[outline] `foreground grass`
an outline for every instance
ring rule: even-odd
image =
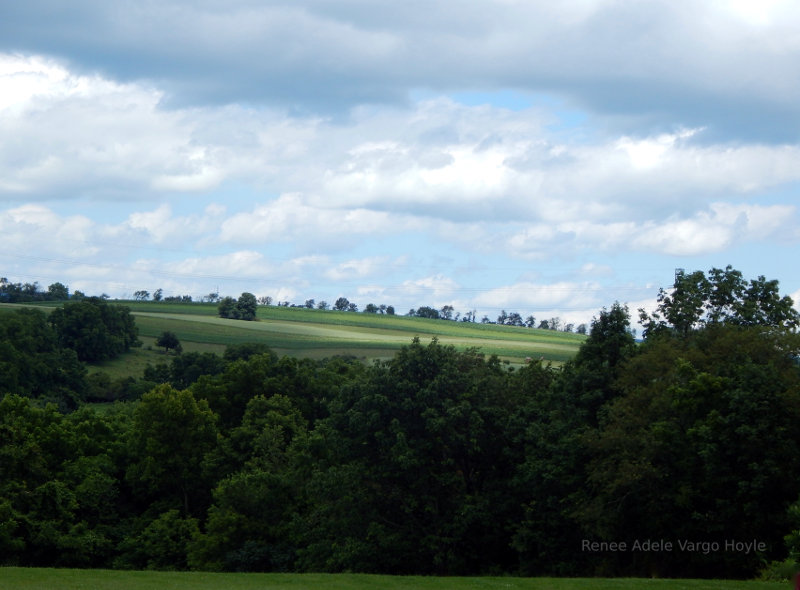
[[[9,567],[0,569],[0,587],[4,590],[154,590],[367,590],[522,590],[632,590],[636,589],[669,590],[773,590],[787,586],[773,582],[698,580],[570,578],[450,577],[387,576],[355,574],[222,574],[191,572],[156,572],[97,570],[39,569]]]

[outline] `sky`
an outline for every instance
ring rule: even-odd
[[[71,289],[129,299],[138,290],[193,296],[254,294],[299,304],[348,298],[362,309],[369,303],[391,305],[401,314],[422,305],[495,318],[504,311],[585,324],[617,301],[635,310],[654,307],[659,288],[670,288],[676,268],[692,271],[732,266],[749,278],[779,279],[782,293],[800,301],[800,198],[800,4],[787,0],[405,0],[192,1],[188,0],[30,0],[0,3],[0,276],[15,282],[64,283]]]

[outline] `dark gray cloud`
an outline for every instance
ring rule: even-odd
[[[269,104],[297,113],[345,113],[356,104],[404,102],[415,88],[446,92],[511,88],[521,91],[551,92],[586,110],[608,117],[616,132],[627,127],[663,131],[679,126],[706,127],[705,140],[796,141],[800,132],[800,49],[791,40],[792,14],[768,23],[747,23],[748,15],[726,13],[719,5],[666,2],[451,2],[337,1],[261,2],[234,0],[225,3],[170,0],[156,2],[81,0],[66,3],[50,0],[31,0],[0,4],[0,51],[46,54],[69,61],[70,67],[99,72],[116,80],[151,80],[167,91],[166,104],[178,105],[240,103]]]

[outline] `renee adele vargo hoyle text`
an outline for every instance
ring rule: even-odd
[[[585,552],[669,552],[676,551],[708,554],[722,551],[741,553],[745,555],[766,550],[766,543],[755,539],[746,541],[726,540],[721,542],[715,541],[701,541],[684,539],[675,541],[661,539],[655,540],[611,541],[592,541],[584,538],[581,543],[581,550]]]

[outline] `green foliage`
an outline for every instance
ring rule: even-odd
[[[0,395],[12,393],[55,403],[64,410],[75,408],[86,394],[86,371],[74,352],[60,347],[55,332],[48,323],[45,314],[39,310],[22,308],[0,315]]]
[[[47,294],[47,300],[56,301],[66,300],[69,299],[69,291],[67,287],[60,282],[56,282],[48,287]]]
[[[179,353],[181,352],[181,345],[176,333],[169,331],[164,331],[156,340],[156,346],[162,347],[165,349],[165,353],[172,349]]]
[[[127,307],[109,304],[101,298],[92,297],[78,301],[65,303],[63,307],[57,309],[52,312],[49,319],[56,332],[59,341],[62,346],[74,350],[81,361],[96,361],[113,358],[135,346],[140,345],[134,319]]]
[[[657,339],[632,360],[619,381],[624,394],[609,406],[606,420],[589,442],[593,457],[587,477],[597,491],[582,513],[582,518],[600,538],[693,538],[700,529],[706,538],[722,543],[726,539],[758,539],[768,546],[767,557],[780,555],[787,528],[786,508],[797,496],[797,484],[786,474],[800,471],[800,437],[795,426],[800,419],[800,378],[794,358],[800,349],[796,335],[762,329],[719,325],[681,341]],[[721,575],[724,571],[742,576],[757,569],[763,556],[730,553],[710,556],[699,553],[679,555],[654,554],[648,568],[678,574]]]
[[[218,315],[222,318],[237,319],[236,314],[236,299],[228,296],[221,299],[218,305]]]
[[[233,319],[251,321],[256,319],[257,305],[257,298],[251,293],[245,292],[241,294],[238,300],[231,297],[225,297],[221,299],[217,308],[219,317]]]
[[[645,328],[645,335],[671,330],[685,337],[692,330],[715,324],[729,324],[741,326],[768,326],[795,329],[800,325],[800,314],[794,309],[792,300],[788,296],[780,297],[778,280],[766,280],[764,275],[746,282],[740,272],[728,265],[724,270],[716,268],[709,270],[708,277],[700,270],[688,274],[681,272],[676,274],[673,290],[669,293],[663,289],[659,290],[657,311],[649,315],[640,308],[640,319]]]
[[[478,572],[491,563],[500,564],[508,554],[501,541],[510,508],[499,486],[512,468],[504,452],[507,447],[509,410],[515,405],[504,382],[504,373],[497,359],[486,360],[475,351],[458,352],[452,347],[441,346],[435,340],[425,348],[416,340],[391,361],[375,365],[365,382],[343,390],[324,423],[327,436],[325,446],[338,460],[316,476],[311,485],[312,503],[322,497],[336,500],[324,502],[308,516],[313,520],[321,519],[327,525],[310,530],[306,549],[301,551],[301,566],[308,569],[326,568],[405,572]]]
[[[52,406],[41,408],[33,406],[29,400],[16,396],[7,396],[0,403],[0,511],[3,515],[0,537],[2,562],[41,566],[97,567],[107,564],[113,549],[114,525],[117,519],[116,503],[118,490],[115,468],[120,431],[112,421],[103,420],[91,412],[82,410],[65,417]]]
[[[146,527],[138,537],[138,550],[148,569],[169,570],[181,570],[188,568],[187,548],[192,538],[198,534],[198,519],[182,517],[178,510],[173,509],[161,514]]]
[[[256,319],[257,301],[256,297],[252,293],[244,292],[240,296],[237,302],[236,307],[237,317],[242,320],[251,321]]]
[[[153,497],[158,497],[187,516],[202,515],[207,496],[207,483],[203,477],[203,461],[206,454],[214,448],[217,442],[216,418],[204,400],[197,401],[189,390],[179,391],[168,385],[161,385],[143,396],[135,411],[130,440],[133,460],[127,471],[126,478],[132,485]]]
[[[270,348],[267,344],[256,342],[246,342],[227,346],[222,358],[228,363],[238,360],[248,360],[253,356],[265,354],[269,355],[273,362],[278,360],[277,356]]]
[[[169,380],[174,387],[181,389],[187,388],[202,376],[215,375],[223,371],[224,367],[224,361],[217,354],[206,352],[207,353],[190,352],[176,356],[171,362],[169,374]]]
[[[61,283],[57,282],[50,285],[46,291],[41,290],[38,282],[30,283],[13,283],[4,277],[0,277],[0,302],[13,303],[39,301],[60,301],[69,299],[69,291],[67,287]]]
[[[86,405],[67,415],[13,393],[48,397],[51,386],[29,378],[31,371],[56,379],[36,364],[63,352],[52,328],[38,312],[0,314],[6,394],[0,401],[0,557],[4,564],[246,571],[345,571],[451,575],[490,572],[522,574],[751,577],[772,563],[766,575],[775,576],[797,560],[800,484],[795,476],[800,469],[800,338],[786,319],[774,284],[761,280],[744,284],[739,274],[729,269],[687,279],[699,291],[661,300],[664,325],[655,327],[641,345],[634,342],[627,307],[617,304],[601,311],[575,358],[557,368],[539,361],[512,366],[475,349],[415,339],[390,359],[367,365],[348,355],[318,361],[277,355],[265,343],[231,345],[222,357],[193,351],[146,370],[144,381],[116,382],[101,372],[90,377],[91,399],[113,399],[118,388],[131,403],[105,404],[101,413]],[[611,541],[740,541],[764,543],[757,551],[584,551],[586,540]],[[330,317],[356,332],[375,325],[376,315],[283,309],[282,313]],[[522,327],[469,325],[468,330],[512,338]],[[400,325],[438,325],[420,318],[391,318]],[[208,329],[234,323],[206,316]],[[269,330],[274,322],[258,322],[249,333]],[[176,304],[174,318],[186,318],[184,304]],[[308,338],[308,324],[292,326]]]
[[[205,533],[197,536],[191,550],[191,563],[199,569],[225,569],[231,571],[288,571],[294,561],[295,551],[288,534],[295,513],[304,502],[303,481],[298,475],[294,460],[296,443],[306,437],[307,422],[286,396],[274,395],[269,398],[258,395],[249,401],[240,426],[232,430],[221,451],[226,464],[239,469],[219,482],[214,492],[214,503],[210,509]]]

